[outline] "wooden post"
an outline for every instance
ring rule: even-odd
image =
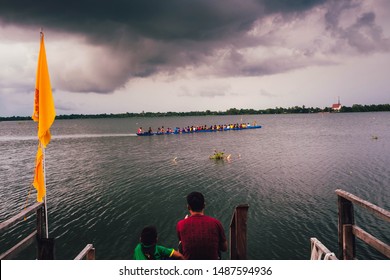
[[[36,229],[37,233],[36,238],[36,258],[39,259],[41,258],[41,244],[39,241],[43,238],[44,232],[43,223],[44,225],[44,206],[41,207],[36,210]]]
[[[237,242],[236,223],[236,212],[234,211],[230,226],[229,231],[229,237],[230,245],[229,243],[230,258],[231,260],[235,260],[238,259],[237,256],[237,249],[236,251],[237,246]]]
[[[50,260],[51,260],[55,259],[54,246],[54,238],[46,238],[45,233],[46,226],[47,226],[45,222],[46,221],[45,216],[45,207],[43,204],[43,206],[38,209],[37,209],[36,213],[37,217],[36,227],[37,233],[36,240],[37,238],[37,259]]]
[[[338,252],[338,259],[345,259],[346,257],[344,254],[344,225],[348,224],[354,226],[354,210],[352,202],[338,195]],[[355,247],[355,238],[352,233],[352,236],[348,236],[348,240],[349,244],[348,245],[354,247],[349,249],[349,252],[353,252],[352,256],[354,259],[356,250]]]
[[[247,257],[247,215],[249,206],[246,204],[237,206],[233,214],[229,232],[230,238],[230,259],[235,260],[245,260]]]
[[[44,237],[40,238],[37,238],[38,248],[38,259],[41,260],[54,260],[55,258],[55,242],[54,238],[49,238]]]
[[[40,241],[43,236],[44,232],[43,226],[44,220],[44,205],[36,210],[36,229],[37,233],[36,238],[36,258],[39,259],[40,259],[40,246],[39,239]]]
[[[86,256],[86,260],[95,260],[95,248],[91,248],[88,252]]]
[[[44,233],[43,222],[44,224],[44,211],[43,207],[38,208],[36,212],[36,222],[37,238],[42,238]]]
[[[344,260],[351,260],[355,259],[356,255],[355,247],[355,238],[353,232],[353,226],[350,224],[347,224],[343,225],[343,254]]]

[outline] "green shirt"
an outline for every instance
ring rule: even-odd
[[[156,260],[160,260],[171,257],[173,255],[174,251],[174,249],[172,248],[167,248],[163,246],[157,245],[156,244],[154,255],[154,259]],[[140,243],[139,243],[134,250],[134,254],[133,259],[136,260],[145,260],[147,259],[145,255],[143,254],[141,246],[143,245]]]

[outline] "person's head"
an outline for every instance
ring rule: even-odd
[[[140,240],[143,245],[148,246],[155,244],[157,241],[157,230],[155,226],[147,226],[145,227],[144,227],[141,233],[141,235]]]
[[[187,195],[187,202],[189,209],[190,210],[196,212],[201,212],[205,207],[205,203],[204,196],[199,192],[193,192]]]

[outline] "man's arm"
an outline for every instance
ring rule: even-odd
[[[226,252],[228,247],[224,229],[221,223],[218,220],[219,228],[219,246],[219,250],[223,252]]]
[[[180,224],[179,226],[180,221],[179,221],[176,226],[176,230],[177,236],[179,241],[181,241],[180,230]]]
[[[228,247],[226,238],[220,245],[220,251],[225,252],[226,252]]]

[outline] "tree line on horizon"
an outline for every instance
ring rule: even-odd
[[[231,108],[225,111],[212,111],[208,110],[204,111],[176,112],[149,112],[133,113],[105,114],[107,113],[99,114],[80,114],[60,115],[56,116],[56,119],[86,119],[109,118],[120,118],[143,117],[159,117],[182,116],[198,116],[221,115],[247,115],[270,114],[295,114],[318,113],[329,113],[335,111],[330,107],[320,108],[306,107],[304,104],[302,107],[298,106],[290,107],[287,108],[279,107],[257,110],[253,109],[243,109]],[[339,112],[341,113],[364,112],[379,112],[390,111],[390,104],[366,105],[354,104],[352,107],[342,106]],[[27,120],[31,120],[31,116],[14,116],[10,117],[0,117],[0,121]]]

